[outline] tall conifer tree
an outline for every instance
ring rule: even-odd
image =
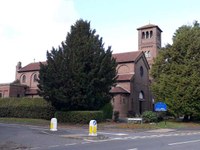
[[[90,28],[90,22],[85,21],[81,19],[71,26],[71,31],[67,35],[66,39],[61,45],[58,49],[53,48],[50,52],[47,52],[47,65],[41,64],[41,67],[39,77],[39,87],[41,94],[46,100],[50,101],[55,108],[59,110],[97,110],[99,109],[111,100],[110,96],[109,91],[116,81],[116,62],[112,55],[111,46],[106,51],[104,48],[104,44],[101,38],[96,34],[96,31]]]

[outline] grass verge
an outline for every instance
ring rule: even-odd
[[[126,123],[124,123],[116,125],[116,127],[120,128],[129,129],[159,129],[166,128],[177,129],[192,128],[200,128],[200,124],[199,123],[191,122],[185,122],[169,121],[161,121],[163,122],[155,123],[151,123],[145,124],[147,123],[142,124]]]
[[[37,119],[23,118],[0,118],[0,122],[3,123],[12,123],[23,124],[34,125],[45,126],[50,124],[50,121],[41,119]]]

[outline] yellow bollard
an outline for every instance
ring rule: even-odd
[[[91,120],[89,124],[89,136],[97,136],[97,121],[95,120]]]
[[[56,118],[52,118],[50,124],[50,131],[57,131],[57,119]]]

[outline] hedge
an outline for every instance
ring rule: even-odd
[[[107,103],[104,107],[103,106],[101,110],[103,111],[103,115],[104,119],[112,119],[113,113],[113,107],[111,103]]]
[[[44,119],[50,120],[53,116],[54,118],[55,109],[51,106],[52,105],[44,100],[45,99],[39,98],[3,98],[5,99],[0,99],[0,117],[8,117],[25,118]]]
[[[58,122],[60,122],[65,123],[63,122],[72,123],[89,123],[91,119],[92,120],[97,120],[95,121],[99,122],[103,121],[103,112],[101,111],[70,111],[66,112],[62,111],[57,111],[55,114],[56,119],[57,117]]]

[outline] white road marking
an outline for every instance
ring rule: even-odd
[[[122,133],[118,133],[114,135],[120,136],[124,136],[129,134]]]
[[[36,127],[29,127],[30,129],[37,130],[44,130],[49,131],[50,129],[43,128],[41,127],[42,128]]]
[[[65,144],[65,146],[70,146],[78,144],[76,143],[72,143],[68,144]]]
[[[127,140],[124,138],[119,138],[121,137],[117,138],[111,138],[103,140],[93,140],[83,139],[89,143],[93,142],[94,143],[106,142],[118,140]],[[83,142],[82,144],[84,144]]]
[[[111,138],[113,139],[109,139],[112,140],[122,140],[126,138]]]
[[[29,149],[33,150],[42,149],[40,148],[42,147],[34,147]]]
[[[99,132],[97,133],[104,134],[115,135],[120,136],[124,136],[129,134],[121,133],[113,133],[103,132]]]
[[[142,139],[149,137],[147,136],[141,136],[137,138]]]
[[[58,146],[60,145],[52,145],[47,147],[51,148],[60,147]]]
[[[177,145],[185,144],[192,143],[200,142],[200,140],[191,140],[193,141],[189,141],[179,142],[167,144],[170,146]]]
[[[138,148],[134,148],[132,149],[127,149],[130,150],[138,150]]]
[[[176,136],[187,136],[196,134],[200,134],[200,132],[196,133],[198,132],[187,132],[185,133],[177,133],[163,134],[159,134],[155,135],[157,134],[152,135],[140,136],[133,136],[125,137],[127,136],[123,137],[110,138],[108,139],[99,141],[97,140],[89,140],[85,139],[85,141],[92,142],[104,142],[118,140],[127,140],[132,139],[130,140],[140,139],[155,138],[165,137]]]
[[[83,142],[80,144],[87,144],[93,142],[89,140],[84,140],[88,142]]]

